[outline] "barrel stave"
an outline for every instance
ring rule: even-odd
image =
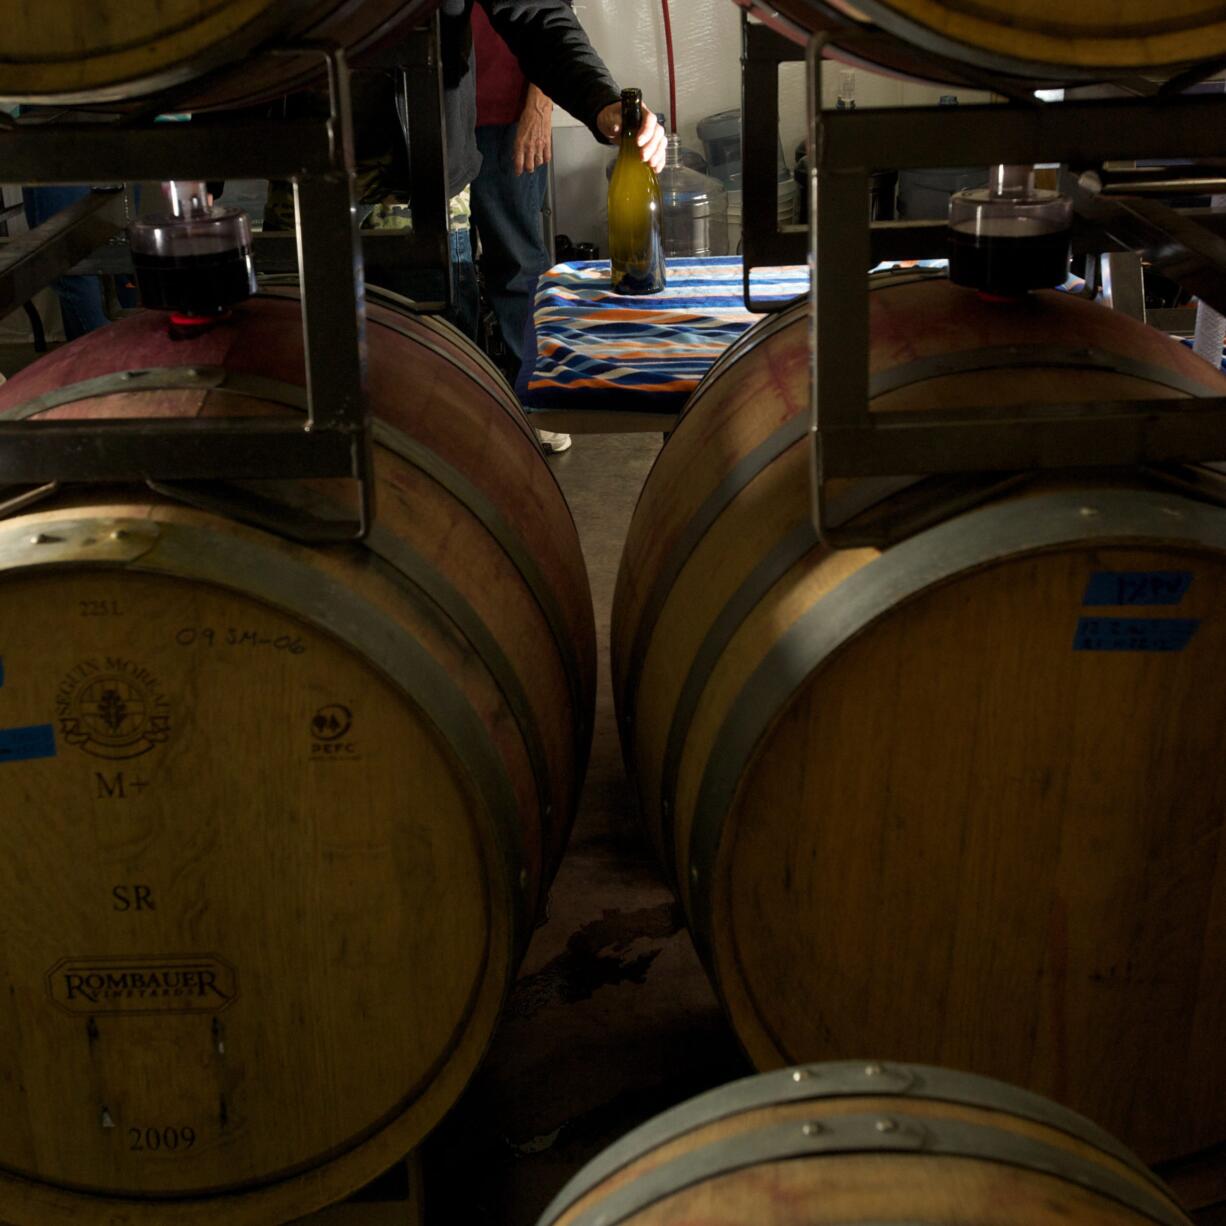
[[[738,0],[797,40],[806,32],[828,35],[837,56],[842,45],[850,56],[903,76],[953,83],[991,85],[990,73],[1023,85],[1123,80],[1142,72],[1168,76],[1186,66],[1210,63],[1226,50],[1226,10],[1211,0],[1185,0],[1157,9],[1147,4],[1079,3],[1074,10],[1053,0],[990,0],[986,3],[946,0],[781,0],[768,6],[757,0]]]
[[[800,434],[755,469],[745,462],[783,405],[803,425],[808,326],[798,310],[784,329],[747,336],[723,374],[700,388],[652,473],[628,540],[614,634],[623,647],[616,674],[626,755],[642,802],[740,1040],[759,1066],[844,1056],[870,1045],[904,1058],[954,1064],[1029,1085],[1101,1119],[1150,1159],[1185,1154],[1221,1140],[1226,1120],[1204,1090],[1226,1076],[1204,1037],[1226,1020],[1202,969],[1217,958],[1218,861],[1195,850],[1221,839],[1210,730],[1223,713],[1197,682],[1223,650],[1214,619],[1226,562],[1220,512],[1177,496],[1137,472],[1047,474],[890,550],[827,551],[804,533],[810,508],[806,444]],[[871,295],[872,376],[890,407],[918,411],[944,405],[1157,397],[1221,391],[1219,376],[1169,339],[1101,308],[1053,293],[998,312],[943,282],[888,284]],[[1101,608],[1083,603],[1094,574],[1195,575],[1176,607]],[[1165,650],[1073,650],[1088,634],[1125,625],[1132,616],[1142,637],[1179,631],[1150,622],[1171,617],[1193,636]],[[744,449],[721,454],[710,441],[738,414]],[[769,379],[789,370],[789,394],[770,400]]]
[[[252,105],[316,83],[326,74],[320,47],[334,47],[358,56],[399,35],[411,22],[426,19],[437,6],[437,0],[361,0],[225,0],[205,6],[193,0],[164,0],[155,4],[100,0],[87,6],[68,0],[53,0],[47,5],[17,7],[8,16],[5,45],[0,57],[0,96],[16,101],[126,111],[158,104],[162,110],[198,111]]]
[[[810,1222],[889,1224],[900,1222],[1001,1223],[1085,1221],[1107,1226],[1152,1222],[1187,1226],[1166,1188],[1115,1140],[1088,1121],[1050,1102],[989,1079],[921,1065],[825,1063],[744,1079],[682,1104],[631,1132],[578,1173],[547,1208],[538,1226],[662,1226],[667,1222],[762,1222],[768,1226],[797,1226]]]
[[[15,886],[6,898],[38,936],[5,959],[5,976],[24,993],[1,1023],[25,1077],[0,1131],[6,1220],[25,1226],[54,1220],[160,1222],[171,1195],[177,1220],[252,1223],[294,1219],[361,1186],[413,1146],[455,1100],[483,1051],[574,809],[590,728],[594,647],[581,553],[565,501],[508,392],[469,370],[464,342],[380,306],[370,340],[372,403],[387,423],[374,460],[380,515],[369,544],[312,549],[156,496],[82,489],[9,523],[0,544],[9,710],[32,726],[48,718],[35,685],[15,708],[12,661],[22,656],[67,676],[85,659],[125,650],[174,694],[172,731],[147,754],[162,800],[115,812],[116,765],[98,766],[74,744],[59,744],[56,759],[7,764],[14,788],[1,808]],[[153,374],[54,410],[56,417],[281,413],[302,400],[301,322],[294,301],[257,299],[190,348],[169,341],[157,316],[135,317],[58,351],[7,384],[1,409],[107,372],[223,367],[229,385],[157,390]],[[240,985],[219,1009],[85,1018],[44,999],[50,967],[116,952],[129,960],[193,954]],[[37,893],[51,853],[42,775],[56,771],[64,797],[56,845],[68,861],[52,923]],[[123,910],[100,923],[97,900],[119,882],[130,907],[136,883],[150,887],[160,907],[137,929]],[[327,482],[290,489],[291,502],[339,497]],[[158,1119],[157,1152],[122,1149]],[[352,717],[352,730],[314,726],[337,709]],[[108,781],[91,806],[83,804],[93,771]],[[50,632],[54,653],[20,646]],[[325,677],[303,669],[327,658]],[[115,604],[127,618],[102,617]]]

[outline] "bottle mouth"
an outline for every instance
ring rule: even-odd
[[[638,133],[643,122],[642,90],[632,87],[621,90],[622,137],[623,141]]]

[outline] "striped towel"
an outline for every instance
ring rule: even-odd
[[[559,263],[539,279],[526,352],[536,354],[534,365],[524,364],[515,389],[526,409],[679,413],[701,378],[722,352],[761,317],[744,309],[740,257],[675,258],[667,262],[667,287],[660,295],[616,296],[609,285],[609,261]],[[754,293],[758,298],[788,300],[808,291],[808,269],[802,265],[754,271]],[[948,264],[944,259],[878,265],[873,272],[906,267],[941,268]],[[1072,276],[1062,288],[1075,292],[1083,282]]]
[[[593,409],[659,413],[678,412],[714,360],[761,316],[747,311],[742,300],[742,261],[735,257],[676,258],[667,261],[667,284],[663,293],[647,296],[618,296],[611,291],[609,261],[562,263],[549,270],[538,282],[533,322],[535,332],[526,351],[537,355],[534,365],[522,368],[516,390],[527,409]],[[754,295],[784,301],[808,291],[808,269],[802,266],[754,271]]]

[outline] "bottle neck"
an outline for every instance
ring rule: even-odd
[[[641,100],[632,101],[623,99],[622,103],[621,138],[623,143],[630,142],[637,136],[642,122],[642,105]]]

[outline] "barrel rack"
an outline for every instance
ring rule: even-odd
[[[868,220],[869,175],[875,170],[1043,162],[1069,167],[1061,185],[1074,196],[1074,256],[1133,251],[1219,311],[1226,311],[1226,217],[1203,210],[1181,212],[1144,197],[1096,195],[1075,176],[1110,159],[1221,157],[1221,133],[1226,130],[1226,96],[1179,93],[1199,78],[1187,73],[1153,95],[1050,103],[1016,90],[1002,105],[830,111],[821,108],[824,35],[783,34],[744,15],[743,20],[744,210],[744,287],[750,310],[772,309],[752,300],[752,272],[767,265],[811,263],[813,521],[824,542],[837,548],[888,543],[917,529],[904,507],[884,516],[864,504],[840,505],[827,494],[831,479],[864,477],[885,496],[917,480],[914,474],[938,475],[947,488],[945,515],[986,498],[989,491],[1034,469],[1138,465],[1203,496],[1221,500],[1197,465],[1226,458],[1226,397],[1010,407],[980,406],[927,414],[870,411],[868,269],[880,262],[944,257],[945,223]],[[807,66],[810,227],[779,227],[774,196],[779,64],[801,61]],[[1094,365],[1093,352],[1064,354],[1068,365]],[[1009,353],[978,354],[991,367],[1011,362]],[[773,26],[789,24],[778,13],[766,12]],[[927,378],[946,372],[936,363]]]
[[[114,122],[11,122],[0,129],[0,155],[7,179],[25,184],[134,182],[154,180],[282,179],[293,182],[297,233],[255,234],[257,272],[298,271],[301,280],[306,371],[306,417],[211,418],[194,420],[0,421],[0,517],[14,513],[70,484],[137,482],[161,494],[300,540],[324,542],[362,539],[373,518],[372,446],[366,393],[364,247],[377,246],[381,257],[441,272],[443,300],[422,307],[442,310],[451,295],[438,17],[399,46],[395,65],[362,65],[396,70],[410,129],[415,228],[360,236],[353,192],[353,135],[349,96],[351,68],[341,47],[312,43],[269,53],[318,55],[327,72],[329,104],[326,118],[275,120],[242,115],[195,116],[190,123],[156,123],[152,112]],[[37,229],[0,246],[0,311],[20,306],[59,276],[70,271],[131,269],[122,234],[131,202],[121,187],[96,191]],[[356,483],[355,513],[350,518],[318,518],[239,488],[234,482],[269,479],[344,478]],[[187,365],[154,371],[126,371],[115,377],[119,388],[220,385],[226,372]],[[82,396],[103,390],[93,385],[76,389]],[[56,402],[73,399],[69,387]]]

